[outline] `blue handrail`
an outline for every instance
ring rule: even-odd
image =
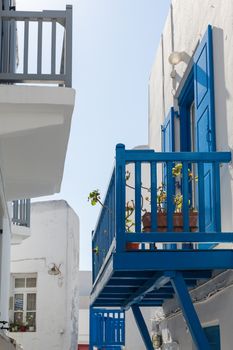
[[[207,249],[207,243],[215,244],[219,242],[233,242],[232,234],[221,233],[220,164],[231,162],[231,152],[155,152],[151,150],[125,150],[124,145],[120,144],[116,146],[116,159],[115,170],[111,179],[107,194],[96,229],[93,236],[93,249],[98,248],[94,255],[93,262],[93,280],[95,280],[103,265],[105,265],[113,252],[130,252],[138,250],[172,249],[176,248],[183,249],[194,248],[190,244],[194,242],[205,244],[201,247]],[[126,226],[126,207],[129,200],[133,203],[133,211],[132,218],[134,224],[129,231]],[[165,200],[158,209],[158,188],[163,181]],[[178,211],[173,202],[178,190],[182,203]],[[146,230],[142,222],[145,211],[149,217],[150,225]],[[126,175],[127,168],[131,166],[132,176],[130,187],[128,186]],[[177,179],[174,175],[174,168],[178,163],[182,169]],[[144,166],[147,166],[147,186],[144,185]],[[127,246],[136,242],[139,246],[129,249]],[[161,217],[165,222],[165,226],[161,228]],[[145,206],[145,199],[146,195],[150,197]],[[166,175],[163,179],[163,170],[166,169]],[[180,220],[178,229],[176,220]],[[173,243],[171,244],[154,244],[156,243]],[[193,180],[190,185],[190,176]],[[211,189],[210,195],[206,194]],[[177,190],[175,183],[179,185]],[[168,232],[165,236],[162,232]],[[196,245],[196,249],[202,248]],[[194,211],[190,210],[193,205]],[[173,244],[181,242],[180,245]],[[129,187],[131,191],[129,195]]]

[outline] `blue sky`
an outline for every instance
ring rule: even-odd
[[[80,269],[86,270],[91,268],[91,232],[94,228],[100,209],[99,207],[91,207],[87,200],[89,192],[98,188],[103,196],[106,191],[114,160],[115,145],[122,142],[129,148],[148,143],[148,83],[151,69],[171,0],[74,0],[67,2],[73,4],[74,9],[73,37],[74,41],[73,50],[73,86],[76,90],[76,104],[74,113],[61,193],[45,199],[65,199],[80,217]],[[51,9],[63,9],[67,1],[61,0],[41,0],[37,2],[25,0],[17,0],[18,9],[32,10]]]

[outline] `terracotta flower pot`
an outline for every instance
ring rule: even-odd
[[[127,251],[132,250],[138,250],[139,248],[139,243],[129,242],[127,242],[126,245],[126,249]]]
[[[167,232],[167,214],[163,212],[158,212],[157,215],[157,231],[160,232]],[[181,213],[174,213],[173,216],[173,231],[176,232],[182,232],[183,230],[183,214]],[[197,225],[198,213],[193,211],[190,211],[189,216],[189,223],[190,231],[194,233],[197,229]],[[147,212],[143,215],[142,219],[143,225],[143,231],[146,232],[151,232],[151,212]]]

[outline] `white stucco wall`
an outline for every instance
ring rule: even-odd
[[[21,245],[12,247],[11,258],[11,273],[37,273],[37,307],[36,332],[18,333],[11,333],[18,343],[22,344],[25,350],[39,350],[44,349],[65,350],[76,350],[78,339],[78,292],[79,284],[78,279],[79,257],[79,221],[77,216],[65,201],[51,201],[47,202],[32,203],[31,224],[31,237],[24,241]],[[54,263],[60,267],[61,274],[56,276],[48,275],[48,270]]]
[[[232,78],[233,72],[233,38],[233,29],[232,25],[233,7],[233,2],[229,0],[222,1],[218,0],[198,0],[193,2],[181,0],[172,0],[173,10],[173,25],[174,31],[173,38],[175,51],[184,51],[191,57],[192,57],[196,47],[207,29],[208,23],[213,26],[214,81],[215,91],[216,142],[218,151],[228,151],[233,149],[233,136],[232,132],[233,126],[232,114],[233,106],[233,82]],[[170,74],[173,68],[167,60],[172,50],[171,25],[171,13],[169,13],[166,22],[163,33],[163,45],[164,57],[162,60],[162,42],[160,43],[152,69],[149,85],[150,96],[149,101],[150,105],[149,112],[149,146],[157,151],[161,149],[161,131],[160,127],[163,123],[165,117],[172,106],[177,106],[177,97],[187,74],[188,63],[182,62],[175,67],[177,72],[176,79],[171,79]],[[233,172],[232,166],[224,165],[221,170],[222,202],[222,226],[225,231],[232,229],[233,225],[233,206],[232,202],[233,184],[232,180]],[[176,144],[176,149],[179,150],[178,134],[178,120],[176,120]],[[163,71],[162,66],[164,66],[164,79],[162,73]]]
[[[89,344],[89,313],[90,299],[90,295],[92,284],[92,272],[90,271],[80,271],[79,274],[80,287],[79,292],[79,344]]]
[[[172,32],[171,11],[168,15],[163,32],[161,43],[158,48],[149,83],[149,142],[150,148],[161,151],[161,127],[167,114],[172,106],[177,107],[177,98],[188,73],[188,62],[183,62],[174,67],[177,73],[174,81],[170,76],[172,67],[167,60],[172,51],[184,51],[192,58],[196,47],[201,40],[209,23],[213,28],[213,45],[215,101],[216,135],[217,151],[233,151],[233,120],[232,116],[233,104],[233,28],[232,24],[233,14],[233,2],[229,0],[194,0],[173,0],[173,41]],[[231,305],[233,300],[232,287],[224,288],[225,281],[222,286],[223,290],[219,293],[196,306],[202,325],[206,326],[220,323],[221,341],[222,350],[232,350],[232,330],[233,322]],[[232,231],[233,225],[233,181],[233,169],[231,164],[221,167],[222,231]],[[163,327],[168,327],[174,340],[179,342],[181,350],[192,349],[191,338],[187,331],[183,317],[179,314],[164,322]],[[179,150],[178,120],[175,120],[176,150]],[[211,281],[212,285],[214,286],[215,281]],[[172,42],[175,43],[172,49]]]
[[[127,312],[126,310],[125,318],[126,322],[125,333],[126,335],[125,350],[133,350],[131,349],[138,350],[145,350],[145,346],[143,342],[142,338],[138,329],[132,312],[130,308]],[[154,311],[150,308],[148,308],[144,307],[146,308],[141,308],[141,310],[149,331],[151,330],[151,325],[152,311]]]

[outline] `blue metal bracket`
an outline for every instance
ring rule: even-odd
[[[147,350],[154,350],[150,336],[145,322],[139,307],[139,306],[135,304],[131,306],[134,316],[135,320],[142,338],[144,343]]]
[[[182,273],[178,272],[173,272],[173,277],[171,274],[171,282],[175,291],[183,313],[185,319],[188,326],[194,342],[198,350],[211,350],[210,345],[207,339],[200,322],[194,307],[190,296],[184,279]]]

